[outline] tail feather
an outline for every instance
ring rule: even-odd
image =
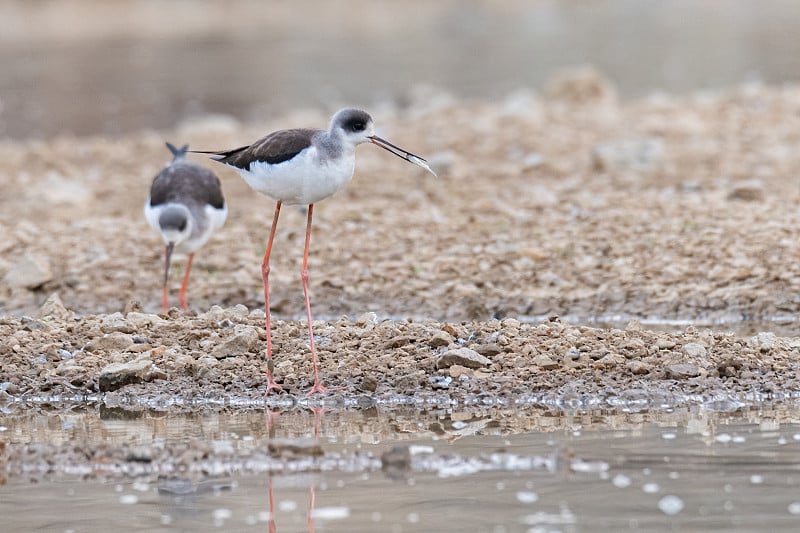
[[[176,148],[174,145],[169,142],[165,142],[166,146],[170,151],[173,155],[175,159],[185,156],[188,151],[189,145],[187,144],[180,148]]]
[[[218,161],[223,161],[228,158],[250,147],[248,145],[229,150],[221,151],[204,151],[190,150],[187,152],[192,153],[209,155],[211,159]]]

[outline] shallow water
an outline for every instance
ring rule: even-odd
[[[200,531],[224,527],[234,531],[592,531],[651,530],[710,531],[796,530],[800,525],[800,410],[796,404],[741,407],[728,412],[700,406],[630,413],[596,409],[565,414],[541,409],[464,409],[419,410],[407,408],[327,411],[292,408],[266,416],[262,410],[186,416],[98,409],[4,416],[0,437],[10,458],[11,475],[0,491],[0,511],[4,530],[83,531]],[[122,476],[118,465],[92,463],[83,452],[120,447],[166,449],[189,442],[208,446],[207,454],[182,472],[174,457],[134,462]],[[16,447],[34,450],[22,462],[10,451]],[[56,452],[47,465],[38,460],[42,447]],[[271,443],[285,452],[264,454]],[[325,454],[304,453],[318,444]],[[399,445],[392,460],[381,455]]]

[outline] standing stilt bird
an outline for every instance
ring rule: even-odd
[[[162,310],[166,313],[168,309],[168,281],[171,258],[173,251],[188,254],[187,264],[179,295],[179,302],[184,310],[188,310],[186,291],[194,253],[207,242],[213,232],[223,226],[227,216],[227,207],[224,200],[219,179],[213,172],[186,159],[188,144],[180,149],[167,142],[166,147],[173,153],[173,160],[154,178],[144,210],[145,217],[152,228],[162,236],[165,244],[165,266],[162,296]]]
[[[319,380],[308,289],[308,258],[314,204],[336,193],[350,182],[355,168],[355,149],[357,145],[369,142],[387,150],[397,156],[433,172],[424,160],[398,147],[375,135],[373,119],[368,113],[357,109],[342,109],[332,116],[328,130],[312,129],[291,129],[276,131],[250,145],[226,151],[197,153],[211,154],[212,158],[235,169],[255,191],[273,197],[277,202],[262,264],[262,276],[266,317],[267,392],[283,389],[274,381],[272,373],[269,292],[268,278],[270,270],[269,261],[278,220],[282,204],[308,205],[307,223],[301,277],[303,286],[314,375],[314,384],[308,394],[325,391]]]

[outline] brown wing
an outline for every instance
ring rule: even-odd
[[[185,161],[177,161],[164,168],[156,177],[152,184],[150,194],[150,206],[156,206],[170,202],[178,202],[182,203],[195,202],[201,206],[209,205],[221,210],[225,204],[220,181],[214,173],[204,167]]]
[[[202,152],[216,155],[215,159],[223,163],[247,170],[252,162],[266,162],[270,164],[277,164],[291,159],[311,145],[313,136],[322,130],[313,129],[288,129],[274,132],[250,145],[227,151],[217,152]]]

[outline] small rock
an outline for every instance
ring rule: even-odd
[[[628,370],[633,374],[637,375],[641,375],[649,373],[652,369],[652,365],[638,360],[628,361],[627,366]]]
[[[612,368],[626,364],[626,358],[620,354],[612,353],[608,353],[603,357],[593,363],[593,367],[603,369]]]
[[[676,342],[667,338],[662,339],[658,339],[656,343],[656,347],[660,350],[671,350],[676,346]]]
[[[36,331],[46,329],[48,328],[48,325],[41,321],[31,318],[32,317],[23,316],[20,321],[20,324],[23,330],[30,331]]]
[[[624,340],[617,348],[629,359],[646,355],[647,352],[645,344],[641,339],[635,338]]]
[[[235,356],[251,352],[259,343],[259,335],[255,328],[246,326],[233,336],[215,347],[211,354],[215,359],[220,359],[228,357]]]
[[[442,330],[451,336],[452,338],[457,339],[462,337],[462,331],[458,331],[454,325],[449,323],[447,323],[442,326]]]
[[[414,341],[414,338],[410,336],[395,336],[383,344],[382,349],[386,350],[387,349],[399,348]]]
[[[595,170],[605,172],[618,169],[649,170],[654,168],[663,155],[664,150],[663,141],[656,138],[643,138],[641,139],[630,139],[599,144],[595,146],[592,152],[592,163]]]
[[[695,358],[702,358],[706,357],[707,353],[706,347],[701,344],[697,343],[687,343],[682,348],[684,353],[689,356]]]
[[[686,379],[699,376],[701,372],[699,366],[692,364],[687,364],[680,363],[666,366],[665,369],[667,379]]]
[[[758,334],[750,338],[748,344],[758,349],[763,353],[766,353],[775,348],[777,341],[777,336],[771,332],[759,332]]]
[[[750,201],[762,201],[765,196],[765,188],[763,182],[757,179],[752,179],[738,182],[734,184],[728,195],[728,199]]]
[[[638,319],[632,319],[626,324],[625,331],[630,332],[639,332],[643,330],[641,323]]]
[[[241,318],[245,318],[249,315],[250,311],[245,305],[241,304],[236,305],[227,309],[227,313],[235,317]]]
[[[59,293],[52,293],[38,310],[38,318],[51,317],[62,320],[70,320],[74,315],[73,313],[65,308],[58,294]]]
[[[448,368],[453,365],[460,365],[464,367],[475,369],[490,365],[491,361],[474,350],[467,348],[461,348],[450,350],[441,355],[436,362],[436,369]]]
[[[113,391],[132,383],[139,383],[145,380],[152,365],[152,360],[148,357],[144,357],[127,363],[112,363],[103,368],[100,373],[99,380],[99,391],[104,392]]]
[[[131,311],[126,314],[125,319],[127,323],[137,329],[141,329],[152,326],[165,324],[168,322],[157,315],[144,313],[136,311]]]
[[[448,370],[449,375],[454,378],[458,378],[462,376],[470,377],[474,377],[474,370],[465,367],[460,365],[455,364],[450,366]]]
[[[551,359],[551,358],[545,355],[540,354],[533,359],[533,365],[537,366],[545,370],[553,370],[558,368],[559,364]]]
[[[118,332],[112,332],[101,337],[93,339],[86,345],[86,351],[93,353],[100,352],[107,353],[113,351],[120,351],[125,349],[133,344],[133,337],[129,334]]]
[[[453,338],[447,333],[443,331],[439,331],[432,336],[427,342],[427,345],[433,348],[437,348],[447,346],[453,341]]]
[[[499,344],[495,343],[489,343],[485,344],[480,344],[473,347],[478,353],[486,357],[491,358],[503,352],[502,348]]]
[[[126,303],[124,311],[125,315],[132,312],[139,312],[139,313],[143,312],[143,307],[140,301],[133,299],[131,299]]]
[[[53,276],[48,258],[41,256],[30,255],[26,254],[15,263],[11,267],[4,276],[3,281],[8,287],[16,288],[35,289],[52,280]]]
[[[604,348],[599,348],[589,352],[589,358],[595,361],[600,360],[607,356],[610,353],[608,349]]]
[[[720,377],[736,377],[739,371],[742,367],[742,362],[732,357],[730,357],[720,362],[717,366],[717,369]]]
[[[364,326],[368,324],[378,324],[378,319],[377,314],[373,312],[366,312],[361,315],[357,318],[355,323],[360,326]]]
[[[100,326],[101,331],[105,333],[115,332],[130,333],[134,333],[135,328],[132,324],[128,323],[120,312],[116,312],[103,317]]]
[[[359,389],[365,392],[375,392],[377,388],[378,384],[377,380],[374,376],[368,375],[363,377],[360,384]]]

